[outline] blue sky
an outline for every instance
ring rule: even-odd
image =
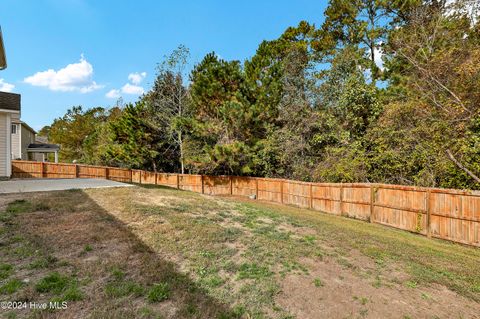
[[[261,40],[277,38],[288,26],[297,25],[299,21],[306,20],[317,25],[321,24],[327,0],[321,0],[209,1],[141,1],[33,0],[29,1],[3,0],[0,17],[9,68],[0,72],[0,89],[22,94],[22,119],[37,129],[49,124],[57,117],[62,116],[70,106],[81,105],[87,108],[98,106],[108,107],[114,105],[119,95],[126,102],[135,101],[142,90],[148,90],[153,82],[157,63],[181,43],[190,49],[192,66],[201,60],[206,53],[214,51],[225,59],[243,60],[252,56]]]

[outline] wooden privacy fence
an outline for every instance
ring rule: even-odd
[[[257,199],[285,204],[363,220],[414,232],[430,237],[434,237],[480,247],[480,192],[381,184],[354,183],[350,184],[322,183],[311,183],[280,179],[228,176],[216,176],[158,173],[132,169],[59,163],[48,163],[24,161],[12,161],[12,178],[98,178],[124,182],[161,185],[211,195],[224,195],[247,196],[255,195]]]

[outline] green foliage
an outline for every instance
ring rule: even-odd
[[[97,164],[101,163],[157,171],[260,176],[331,182],[374,182],[458,188],[480,188],[480,40],[478,10],[471,6],[470,0],[442,1],[396,0],[330,0],[325,13],[325,21],[318,27],[305,21],[287,29],[276,39],[262,42],[253,56],[244,62],[223,60],[214,53],[209,53],[187,75],[188,49],[181,46],[159,64],[154,85],[137,103],[109,110],[98,108],[85,111],[76,106],[41,132],[53,142],[62,144],[61,159]]]
[[[109,110],[99,107],[85,110],[80,106],[75,106],[68,110],[63,117],[55,119],[52,125],[44,128],[40,131],[40,135],[47,137],[49,142],[61,145],[60,156],[60,161],[70,162],[74,160],[83,163],[101,164],[102,162],[98,155],[104,151],[106,132],[106,123],[117,116],[119,109],[115,108]]]
[[[156,163],[155,159],[160,155],[155,146],[160,142],[149,128],[145,119],[146,109],[146,105],[144,101],[140,101],[135,104],[128,104],[124,109],[120,117],[110,123],[111,137],[111,143],[107,146],[106,156],[109,162],[121,166],[133,168],[146,168],[152,170],[156,168]]]

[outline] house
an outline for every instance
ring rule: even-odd
[[[46,155],[53,152],[55,157],[55,162],[58,162],[58,156],[59,146],[54,144],[41,143],[37,143],[36,138],[36,132],[24,122],[20,120],[21,112],[21,95],[7,92],[0,92],[0,178],[9,178],[11,175],[11,159],[32,160],[46,160]],[[2,34],[0,28],[0,70],[6,69],[7,65]]]
[[[11,141],[12,146],[11,159],[16,160],[24,160],[47,161],[48,155],[53,153],[55,163],[58,163],[58,153],[60,149],[59,145],[55,144],[49,144],[47,140],[36,136],[37,132],[27,124],[25,122],[21,121],[18,115],[12,115],[11,134]]]
[[[10,177],[11,173],[12,144],[11,135],[12,117],[19,118],[20,116],[20,95],[18,94],[4,92],[0,92],[0,177]]]
[[[54,154],[54,162],[58,164],[58,157],[60,146],[56,144],[51,144],[35,139],[34,143],[29,144],[26,150],[28,154],[28,160],[41,161],[48,161],[48,154]]]
[[[13,114],[11,122],[11,158],[15,160],[29,160],[28,147],[31,144],[35,143],[36,131],[29,126],[24,122],[20,120],[19,114]]]
[[[16,114],[20,115],[20,95],[0,92],[0,177],[10,177],[11,173],[11,140],[10,136],[11,122],[11,115]],[[2,34],[0,28],[0,70],[4,70],[7,66]]]

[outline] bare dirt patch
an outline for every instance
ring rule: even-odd
[[[291,274],[286,276],[282,282],[282,291],[276,298],[277,302],[288,310],[298,318],[437,318],[479,318],[479,308],[478,304],[443,287],[436,285],[431,287],[411,288],[396,284],[392,284],[375,288],[368,280],[341,266],[330,257],[323,260],[303,260],[310,270],[308,275]]]

